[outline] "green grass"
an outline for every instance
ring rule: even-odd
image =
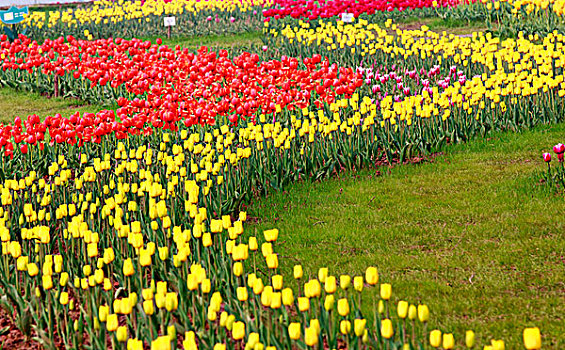
[[[312,278],[316,275],[318,268],[327,266],[333,274],[362,274],[367,266],[378,266],[381,282],[392,282],[394,299],[429,304],[432,313],[431,326],[455,332],[461,344],[466,329],[476,330],[479,344],[489,343],[491,339],[505,339],[508,349],[522,349],[522,330],[529,326],[539,326],[542,331],[544,349],[565,349],[565,247],[563,214],[565,210],[565,198],[542,189],[535,174],[545,169],[540,154],[565,138],[565,125],[556,125],[516,134],[506,133],[484,140],[451,147],[446,155],[435,158],[433,162],[382,169],[384,176],[376,176],[375,169],[346,174],[320,183],[304,182],[293,185],[287,192],[274,194],[251,205],[248,211],[250,217],[258,217],[258,223],[248,226],[247,231],[262,237],[262,229],[279,228],[280,234],[276,249],[281,256],[281,267],[286,279],[292,279],[292,265],[300,263]],[[366,289],[364,293],[364,312],[369,315],[370,300],[378,292]]]
[[[180,37],[168,39],[167,40],[165,31],[161,37],[163,43],[171,47],[178,45],[191,49],[197,49],[203,46],[218,48],[225,48],[227,49],[236,46],[248,46],[261,44],[262,31],[252,31],[252,32],[224,35],[210,35],[186,37]],[[155,42],[158,37],[144,37],[143,40],[148,40]]]
[[[36,114],[42,118],[60,113],[63,116],[67,117],[78,111],[81,113],[88,112],[96,112],[105,108],[97,105],[91,105],[87,104],[82,101],[74,99],[50,98],[35,93],[31,93],[22,91],[17,91],[11,88],[3,87],[0,90],[0,123],[7,123],[12,122],[17,115],[23,119],[32,114]]]
[[[397,24],[398,27],[405,30],[408,29],[420,29],[422,25],[426,25],[433,31],[440,33],[444,31],[448,34],[461,35],[469,35],[475,32],[485,31],[486,27],[484,21],[470,21],[450,19],[444,19],[437,17],[422,18],[408,17],[400,20]]]

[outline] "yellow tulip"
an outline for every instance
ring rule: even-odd
[[[384,338],[389,339],[393,336],[394,332],[392,322],[390,319],[384,319],[381,323],[381,334]]]
[[[293,290],[290,288],[286,288],[282,290],[282,299],[283,305],[288,306],[292,305],[294,302]]]
[[[365,280],[366,280],[368,284],[373,286],[377,284],[378,282],[378,272],[376,267],[368,267],[366,270],[365,276]]]
[[[527,350],[536,350],[541,349],[541,336],[540,331],[538,327],[535,327],[531,328],[525,328],[523,332],[524,345]]]
[[[475,344],[475,333],[471,330],[467,330],[469,331],[466,331],[465,339],[465,343],[467,347],[468,348],[472,348]]]
[[[417,317],[417,310],[416,306],[411,304],[409,307],[408,312],[408,318],[411,320],[415,320]]]
[[[335,293],[335,292],[337,288],[336,281],[336,277],[334,276],[327,276],[325,282],[325,287],[324,285],[325,292],[331,294]]]
[[[318,344],[318,333],[316,328],[311,326],[305,329],[305,341],[306,345],[310,346],[314,346]]]
[[[366,319],[355,319],[354,322],[354,331],[356,336],[359,337],[363,336],[366,330],[366,323],[367,323]]]
[[[383,284],[381,284],[380,289],[380,295],[383,300],[389,300],[391,296],[391,285],[387,283]]]
[[[362,292],[364,285],[363,277],[361,276],[355,276],[353,279],[353,281],[354,289],[359,292]]]
[[[239,321],[233,323],[232,336],[234,340],[240,340],[244,338],[245,336],[245,325],[243,322]]]
[[[399,301],[398,305],[397,306],[397,311],[398,315],[401,319],[405,319],[407,317],[409,305],[408,302],[404,301]]]
[[[441,346],[442,340],[442,334],[440,330],[434,330],[430,332],[430,338],[429,338],[431,346],[436,348],[440,346]]]
[[[126,341],[128,337],[127,327],[125,326],[121,326],[117,328],[116,333],[116,337],[118,341],[119,342],[126,342]]]
[[[300,297],[296,300],[298,300],[298,307],[301,312],[304,312],[309,310],[310,305],[309,298],[305,297]]]
[[[108,331],[112,332],[117,330],[119,324],[118,323],[118,315],[116,314],[111,314],[107,316],[106,324],[107,328]]]
[[[295,265],[293,269],[293,274],[295,279],[301,279],[303,276],[303,270],[301,265]]]
[[[443,340],[442,345],[445,350],[448,350],[453,349],[455,343],[453,334],[449,333],[450,334],[443,334]]]
[[[340,332],[345,335],[349,334],[349,333],[351,330],[351,322],[348,320],[342,320],[340,323]]]
[[[344,317],[348,315],[350,311],[348,300],[345,298],[343,298],[338,300],[337,308],[339,315],[343,316]]]
[[[135,271],[133,265],[131,258],[127,258],[129,259],[124,260],[123,267],[123,272],[125,276],[129,276],[133,275]]]
[[[288,331],[290,339],[295,340],[296,340],[300,339],[301,335],[301,324],[299,323],[290,323],[290,325],[288,327]]]
[[[429,319],[429,310],[427,306],[428,305],[418,305],[418,317],[420,321],[421,322],[423,323],[428,321]]]
[[[347,290],[349,288],[351,281],[351,276],[347,275],[341,275],[340,278],[340,286],[343,290]]]

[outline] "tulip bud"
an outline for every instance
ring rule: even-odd
[[[349,288],[351,281],[351,276],[347,275],[341,275],[340,278],[340,286],[343,290],[347,290]]]
[[[272,281],[273,289],[276,290],[281,290],[283,285],[283,276],[281,275],[275,275],[273,276],[272,277]]]
[[[383,284],[381,284],[380,291],[380,295],[383,300],[389,300],[391,296],[391,285],[387,283]]]
[[[348,320],[342,320],[340,323],[340,332],[345,335],[349,334],[349,333],[351,329],[351,322]]]
[[[324,285],[325,292],[331,294],[335,293],[337,288],[336,281],[336,277],[334,276],[327,276],[325,282],[325,287]]]
[[[300,339],[301,333],[301,324],[299,323],[290,323],[290,325],[288,327],[288,331],[290,339],[295,340],[296,340]]]
[[[318,272],[318,279],[321,283],[325,283],[326,279],[328,275],[328,268],[324,267],[322,268],[320,268]]]
[[[368,267],[366,271],[365,278],[368,284],[373,286],[377,284],[378,282],[378,272],[376,267]]]
[[[237,296],[238,300],[244,302],[242,301],[247,301],[248,297],[247,287],[238,287],[236,293],[237,291]]]
[[[301,279],[303,276],[303,270],[301,265],[295,265],[294,268],[293,274],[295,279]]]
[[[128,336],[127,327],[125,326],[121,326],[117,328],[116,335],[118,342],[124,342],[127,340]]]
[[[442,341],[442,334],[440,330],[433,330],[430,334],[430,344],[431,346],[436,348],[440,346]]]
[[[418,305],[418,317],[420,321],[421,322],[423,323],[428,321],[429,317],[429,310],[427,306],[428,305]]]
[[[417,317],[417,309],[415,305],[410,305],[408,309],[408,318],[411,320],[415,320]]]
[[[453,334],[449,333],[450,334],[444,334],[443,337],[443,341],[442,343],[443,349],[448,350],[453,349],[455,343]]]
[[[326,297],[324,301],[324,308],[328,311],[333,309],[335,298],[333,294],[328,294],[330,295],[326,295]]]
[[[475,344],[475,335],[473,331],[472,330],[468,330],[466,333],[465,339],[465,343],[467,347],[468,348],[472,348]]]
[[[340,315],[344,317],[348,315],[350,311],[348,300],[345,298],[343,298],[338,300],[337,308]]]
[[[294,301],[293,290],[290,288],[286,288],[282,290],[282,297],[283,305],[288,306],[292,305]]]
[[[353,281],[354,289],[359,292],[362,292],[364,285],[363,277],[361,276],[355,276],[353,279]]]
[[[398,305],[397,306],[397,311],[398,315],[401,319],[405,319],[407,317],[408,311],[408,302],[404,301],[399,301]]]
[[[392,322],[390,319],[384,319],[381,324],[381,334],[385,339],[389,339],[393,336],[394,332]]]
[[[305,341],[306,345],[310,346],[314,346],[318,344],[318,335],[317,331],[315,327],[309,326],[311,327],[306,328],[305,333]]]
[[[365,334],[366,328],[365,329],[367,321],[364,319],[355,319],[354,322],[354,331],[356,336],[359,337],[363,336]]]
[[[309,299],[306,297],[300,297],[296,300],[298,300],[298,307],[301,312],[304,312],[309,310],[310,304]]]
[[[243,322],[239,321],[233,323],[233,325],[232,336],[234,340],[240,340],[244,338],[245,334],[245,325]]]
[[[537,350],[541,349],[541,336],[540,331],[538,327],[535,327],[531,328],[525,328],[523,332],[524,345],[527,350]]]

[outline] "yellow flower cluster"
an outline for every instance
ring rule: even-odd
[[[149,20],[149,16],[179,15],[184,13],[197,14],[203,11],[214,11],[219,13],[246,12],[255,7],[261,7],[268,4],[270,0],[206,0],[202,1],[190,0],[174,0],[169,2],[149,0],[144,3],[140,1],[120,1],[99,0],[94,2],[94,6],[71,8],[60,11],[32,11],[24,21],[24,25],[33,26],[40,28],[45,27],[51,28],[59,24],[69,27],[76,27],[77,25],[88,24],[100,25],[105,24],[117,24],[124,21],[134,20],[141,21]]]
[[[266,31],[274,37],[281,36],[290,43],[295,41],[307,47],[321,48],[327,50],[329,54],[337,50],[347,50],[364,58],[378,58],[385,62],[394,63],[394,57],[399,58],[417,67],[431,67],[435,65],[447,67],[454,65],[467,77],[463,80],[454,79],[443,91],[437,87],[407,97],[398,102],[390,95],[384,98],[377,107],[382,115],[381,124],[388,119],[393,125],[402,120],[411,125],[415,117],[421,118],[440,117],[445,120],[456,111],[461,111],[479,119],[486,108],[503,114],[510,106],[520,103],[524,97],[539,95],[545,96],[548,91],[556,91],[559,97],[565,96],[565,86],[563,70],[565,63],[565,36],[552,32],[539,44],[533,43],[534,37],[525,38],[521,33],[517,39],[502,40],[480,32],[473,33],[472,37],[461,37],[433,32],[426,29],[401,31],[390,20],[385,25],[396,32],[391,34],[385,29],[361,19],[355,24],[335,23],[319,21],[316,28],[311,28],[311,24],[302,22],[293,27],[289,25],[279,30],[266,26]],[[360,115],[375,109],[369,97],[361,98]],[[472,75],[478,71],[482,74]]]

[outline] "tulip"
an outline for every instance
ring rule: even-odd
[[[448,350],[453,349],[455,341],[454,340],[453,334],[449,333],[451,334],[443,334],[443,340],[442,345],[445,350]]]
[[[391,285],[387,283],[383,284],[381,284],[380,293],[381,298],[384,300],[389,300],[391,296]]]
[[[397,311],[398,315],[401,319],[405,319],[406,318],[408,314],[408,310],[409,306],[408,302],[404,301],[399,301],[397,308]]]
[[[340,286],[343,290],[347,290],[350,285],[351,281],[351,276],[347,275],[341,275],[340,278]]]
[[[554,153],[559,154],[561,154],[565,152],[565,145],[561,143],[559,143],[553,147],[553,149]]]
[[[359,292],[362,292],[364,286],[363,277],[361,276],[355,276],[353,280],[354,289]]]
[[[306,345],[310,346],[314,346],[318,344],[318,333],[315,327],[311,326],[305,329],[305,341]]]
[[[466,330],[465,343],[468,349],[474,347],[475,343],[475,334],[472,330],[468,330],[467,332]]]
[[[525,328],[523,332],[524,345],[527,350],[536,350],[541,349],[541,336],[539,328],[535,327],[531,328]]]
[[[442,341],[442,334],[440,330],[434,330],[430,332],[430,338],[429,338],[431,346],[437,348],[441,345]]]
[[[366,330],[366,325],[367,321],[364,319],[355,319],[354,322],[354,331],[356,336],[359,337],[363,336]]]
[[[290,339],[295,340],[299,340],[301,336],[301,324],[299,323],[290,323],[290,324],[288,327],[288,331]]]
[[[551,162],[551,154],[549,153],[543,153],[543,160],[548,163]]]
[[[428,305],[418,305],[418,315],[419,321],[423,323],[428,321],[429,319],[429,310],[427,306]]]
[[[393,336],[394,332],[392,322],[390,319],[383,319],[381,323],[381,334],[384,338],[389,339]]]
[[[342,320],[340,323],[340,332],[344,335],[346,335],[350,333],[351,329],[351,322],[348,320]]]
[[[245,334],[245,325],[243,322],[239,321],[233,323],[233,325],[232,336],[234,340],[240,340],[244,338]]]
[[[378,272],[376,267],[368,267],[365,274],[365,280],[366,280],[368,284],[373,286],[377,284],[378,282]]]
[[[411,320],[415,320],[417,317],[417,309],[415,305],[410,305],[408,311],[408,318]]]
[[[338,302],[337,307],[339,315],[345,317],[349,314],[350,310],[348,300],[345,298],[341,298],[343,299],[339,299]]]
[[[337,286],[336,281],[336,277],[334,276],[327,276],[325,280],[325,284],[324,288],[326,293],[332,294],[336,292]]]
[[[294,268],[293,274],[295,279],[301,279],[303,275],[303,270],[301,265],[295,265]]]
[[[117,328],[116,333],[116,337],[119,343],[120,342],[126,342],[126,341],[128,337],[127,327],[123,326],[121,326]]]

